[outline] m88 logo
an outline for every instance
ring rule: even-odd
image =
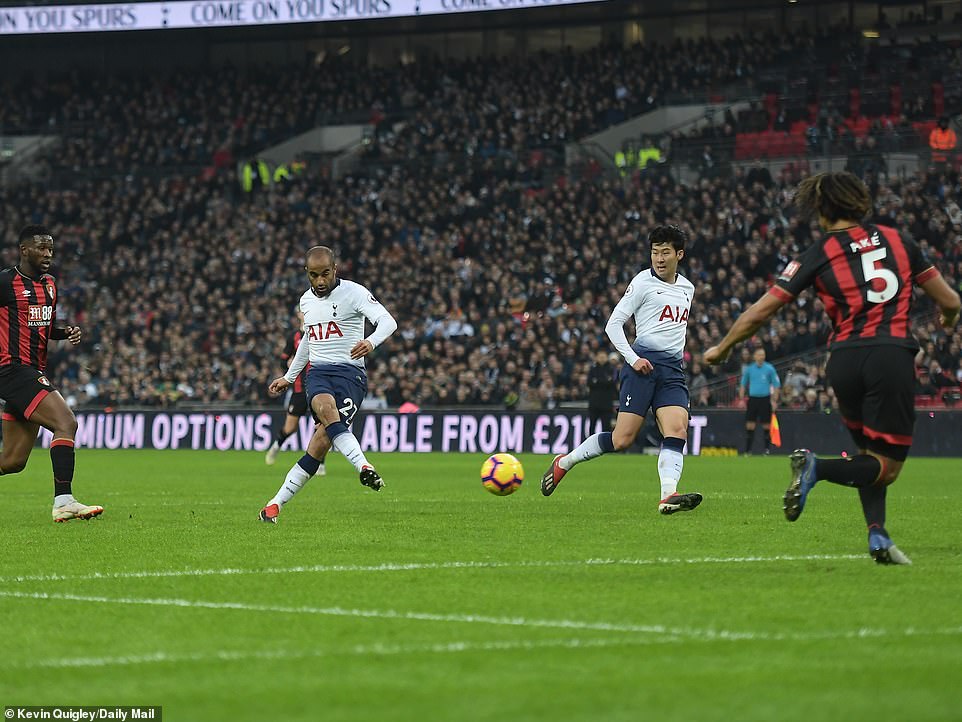
[[[49,325],[53,316],[53,307],[49,305],[39,306],[41,305],[32,305],[28,307],[28,321],[27,325],[30,327],[36,327]]]

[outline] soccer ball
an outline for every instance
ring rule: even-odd
[[[512,455],[505,453],[497,453],[486,459],[481,467],[481,482],[485,489],[495,495],[502,496],[512,494],[521,486],[524,476],[524,471],[521,463]]]

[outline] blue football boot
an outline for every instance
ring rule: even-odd
[[[912,565],[911,560],[895,546],[885,530],[876,527],[869,530],[869,552],[872,557],[878,564],[895,565]]]
[[[795,521],[802,513],[809,493],[817,481],[815,474],[816,458],[815,454],[807,449],[797,449],[790,456],[792,475],[792,481],[785,493],[783,507],[786,518],[790,521]]]

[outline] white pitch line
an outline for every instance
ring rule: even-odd
[[[659,625],[620,624],[575,620],[553,620],[462,614],[442,614],[426,612],[406,612],[394,610],[354,609],[339,607],[297,607],[169,598],[118,598],[55,593],[0,591],[0,597],[105,604],[161,606],[195,609],[207,609],[341,617],[438,622],[460,624],[476,624],[515,627],[567,629],[653,635],[705,642],[716,641],[811,641],[831,639],[846,639],[917,636],[962,636],[962,626],[925,629],[911,627],[899,630],[861,628],[856,630],[822,631],[795,633],[771,633],[763,631],[739,631],[720,629],[676,628]]]
[[[833,555],[813,554],[809,555],[790,555],[692,558],[607,559],[501,562],[469,561],[393,563],[370,565],[314,565],[266,568],[246,568],[192,569],[115,572],[97,572],[75,575],[23,575],[0,578],[0,583],[147,578],[282,574],[299,573],[378,572],[465,569],[542,568],[585,566],[629,566],[707,564],[733,564],[810,561],[845,561],[866,559],[866,555]]]
[[[294,660],[310,658],[349,656],[371,656],[425,654],[445,654],[466,652],[521,651],[556,648],[583,649],[623,646],[640,646],[671,643],[679,641],[675,636],[596,639],[560,639],[556,640],[483,642],[462,641],[424,645],[358,645],[342,649],[293,651],[266,650],[262,651],[240,651],[221,650],[213,652],[186,653],[182,654],[161,652],[138,655],[128,655],[112,657],[91,657],[55,658],[5,666],[0,669],[68,668],[122,666],[163,663],[207,663],[220,661],[271,660]]]

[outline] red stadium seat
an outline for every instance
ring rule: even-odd
[[[933,112],[936,117],[943,115],[945,110],[944,87],[942,83],[938,81],[932,84],[932,90]]]
[[[849,91],[849,116],[855,118],[861,114],[861,101],[860,90],[857,88],[851,88]]]
[[[895,84],[890,87],[890,106],[892,115],[896,117],[901,114],[902,102],[902,89],[901,85]]]

